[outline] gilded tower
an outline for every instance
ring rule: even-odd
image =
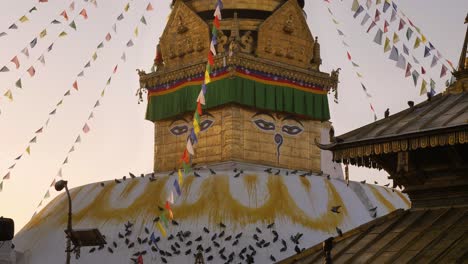
[[[236,161],[317,172],[321,171],[321,153],[313,141],[320,138],[324,127],[328,130],[330,117],[327,96],[328,91],[337,89],[338,71],[331,74],[320,72],[320,45],[309,29],[303,9],[305,1],[289,0],[262,0],[252,1],[226,0],[215,48],[217,52],[211,83],[207,86],[206,105],[201,123],[202,133],[192,162],[201,165],[230,161]],[[196,107],[196,99],[202,83],[207,54],[210,50],[213,4],[212,0],[196,0],[184,1],[173,1],[171,15],[157,47],[157,53],[152,73],[139,72],[141,87],[148,89],[148,105],[146,119],[155,123],[155,139],[154,168],[156,172],[172,170],[177,164],[179,156],[185,147],[187,135],[191,128],[191,115]]]

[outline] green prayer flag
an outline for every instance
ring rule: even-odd
[[[77,29],[75,21],[73,21],[68,25],[75,30]]]
[[[390,39],[387,37],[386,36],[384,47],[384,53],[385,53],[389,51],[390,51],[391,47],[390,46]]]

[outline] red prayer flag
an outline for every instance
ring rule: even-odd
[[[201,103],[202,102],[198,101],[197,106],[197,110],[200,116],[202,115],[202,108]]]
[[[68,21],[68,16],[66,11],[65,10],[59,15],[63,16],[66,21]]]
[[[153,5],[152,7],[151,3],[149,3],[146,9],[147,11],[151,11],[154,10]]]
[[[85,134],[89,132],[90,130],[90,128],[87,124],[86,122],[84,126],[83,128],[84,129],[82,129]]]
[[[76,90],[78,90],[78,85],[76,80],[73,84],[73,88]]]
[[[421,67],[421,71],[423,75],[424,73],[425,75],[426,71],[424,68],[425,67]]]
[[[83,16],[85,20],[86,19],[88,18],[88,17],[87,13],[85,9],[83,9],[79,14]]]
[[[171,209],[169,201],[166,201],[165,208],[170,211]]]
[[[211,66],[214,66],[214,59],[212,54],[210,50],[208,53],[208,61]]]
[[[32,66],[27,70],[30,76],[33,77],[35,74],[35,70],[33,66]]]
[[[17,70],[19,68],[20,64],[18,59],[16,55],[11,61],[12,62],[15,64]]]
[[[181,159],[183,161],[187,164],[189,164],[189,154],[187,150],[188,149],[185,149],[183,155]]]
[[[375,111],[372,104],[370,104],[370,107],[373,112],[375,112]]]
[[[48,0],[39,0],[40,3],[44,3],[48,2]]]
[[[105,41],[110,41],[111,39],[111,35],[112,34],[108,33],[105,38],[107,40]]]
[[[347,54],[348,60],[351,60],[352,59],[350,53],[348,51]]]
[[[117,64],[114,68],[113,73],[115,74],[117,72],[118,66]]]
[[[220,28],[220,22],[217,16],[215,16],[214,21],[215,22],[213,22],[215,27],[218,29]]]
[[[143,263],[143,259],[142,255],[139,255],[138,259],[137,260],[137,264],[145,264]]]
[[[384,33],[388,32],[388,28],[389,24],[385,19],[384,26]]]

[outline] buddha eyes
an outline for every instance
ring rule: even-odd
[[[282,131],[287,134],[292,136],[300,134],[302,131],[303,133],[303,129],[297,126],[293,126],[285,125],[282,127]]]
[[[174,135],[179,136],[185,134],[188,130],[189,129],[187,125],[180,125],[178,126],[174,126],[174,127],[170,129],[170,132]]]
[[[271,122],[267,122],[267,121],[260,119],[256,119],[258,120],[254,120],[254,124],[259,128],[262,130],[269,131],[274,131],[275,129],[275,124]]]
[[[176,136],[180,136],[188,132],[190,128],[188,125],[177,125],[175,126],[174,126],[169,130],[172,134]],[[200,123],[200,131],[204,131],[211,127],[214,123],[214,121],[209,119],[206,119]]]
[[[214,121],[209,119],[202,121],[200,125],[200,131],[204,131],[206,130],[213,125]]]
[[[274,122],[270,122],[262,119],[258,119],[253,121],[254,124],[260,129],[264,131],[275,131],[276,127],[275,123]],[[294,125],[284,125],[281,127],[281,131],[286,134],[291,136],[295,136],[298,135],[304,131],[302,127]]]

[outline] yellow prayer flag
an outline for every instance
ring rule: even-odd
[[[103,97],[105,94],[105,89],[103,89],[101,93],[101,97]]]
[[[400,41],[398,40],[400,40],[398,35],[395,33],[394,32],[393,41],[394,45],[396,43]]]
[[[92,56],[93,61],[95,61],[97,58],[97,53],[95,52]]]
[[[13,101],[13,98],[11,90],[7,90],[7,92],[3,95],[6,97],[11,101]]]
[[[26,17],[28,16],[23,16],[18,20],[23,23],[28,21],[30,20]]]
[[[205,84],[209,84],[211,81],[210,75],[208,71],[206,69],[205,74]]]
[[[126,13],[129,9],[130,7],[130,5],[131,4],[127,3],[124,9]]]
[[[390,45],[390,40],[387,36],[385,41],[384,48],[384,53],[388,52],[388,50],[389,52],[391,48]]]
[[[179,185],[181,186],[183,183],[183,175],[181,169],[178,169],[178,177]]]
[[[45,28],[42,32],[41,30],[40,36],[39,34],[40,38],[44,38],[47,34],[47,30]]]
[[[158,220],[157,225],[157,227],[161,233],[162,236],[165,237],[167,236],[167,234],[164,228]]]
[[[427,41],[426,37],[423,35],[421,35],[421,39],[423,43],[426,43]]]
[[[423,79],[420,92],[420,95],[424,95],[427,94],[427,82]]]
[[[67,33],[64,31],[62,31],[59,35],[59,37],[62,37],[67,36]]]
[[[419,47],[421,41],[419,37],[417,37],[415,41],[414,47],[415,49]]]
[[[358,72],[356,73],[359,78],[360,78],[364,77]]]
[[[60,100],[56,105],[56,106],[60,106],[63,102],[63,100]]]
[[[174,218],[172,210],[167,211],[169,212],[169,217],[172,221]]]
[[[26,149],[26,153],[30,154],[30,147],[29,145]]]
[[[200,132],[200,127],[196,119],[194,119],[193,122],[193,126],[195,134],[198,135]]]
[[[137,26],[134,31],[135,36],[138,37],[139,31]]]
[[[335,24],[339,24],[339,22],[334,19],[332,19]]]

